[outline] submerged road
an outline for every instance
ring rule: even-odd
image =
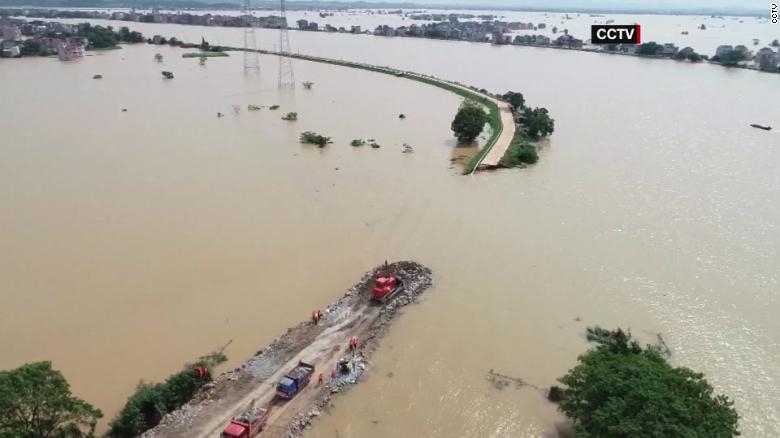
[[[458,83],[414,72],[368,64],[307,55],[283,53],[277,51],[255,50],[259,53],[280,56],[288,56],[292,58],[367,70],[426,83],[444,89],[462,96],[466,93],[472,96],[486,99],[497,105],[499,112],[499,128],[496,132],[492,132],[485,146],[487,150],[471,171],[469,175],[480,170],[498,168],[501,159],[509,148],[514,137],[516,128],[512,111],[510,105],[489,95],[475,90]],[[226,47],[225,50],[238,51],[245,51],[241,48]],[[452,89],[458,88],[463,93]]]

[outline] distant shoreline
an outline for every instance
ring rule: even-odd
[[[465,5],[416,4],[405,2],[379,2],[373,3],[364,1],[348,2],[322,1],[302,1],[290,0],[286,6],[288,10],[346,10],[353,9],[376,10],[398,9],[415,10],[453,10],[476,11],[571,13],[590,14],[653,15],[666,15],[707,16],[714,15],[744,17],[767,17],[769,4],[766,9],[734,8],[693,8],[671,9],[623,8],[551,7],[483,5],[477,4]],[[99,9],[136,8],[149,8],[152,4],[145,0],[33,0],[7,0],[2,7],[43,8],[95,8]],[[188,10],[240,10],[243,4],[239,1],[210,3],[196,0],[171,0],[164,5],[157,5],[166,8]],[[253,7],[258,10],[278,10],[278,0],[255,0]]]
[[[289,30],[301,32],[324,33],[328,34],[333,33],[356,35],[367,35],[386,38],[408,38],[460,42],[473,42],[477,43],[504,46],[537,47],[535,48],[566,50],[613,55],[627,56],[650,59],[662,59],[683,62],[697,63],[703,62],[728,68],[736,68],[766,73],[780,74],[780,66],[773,70],[763,69],[755,65],[729,65],[715,61],[705,56],[701,61],[688,61],[684,59],[677,59],[671,56],[659,55],[651,55],[628,52],[600,50],[592,46],[584,47],[573,47],[556,44],[552,42],[546,43],[511,43],[495,44],[489,41],[474,41],[458,38],[438,38],[427,36],[405,35],[377,35],[368,31],[357,33],[353,33],[345,30],[335,31],[322,28],[314,30],[306,30],[287,26]],[[231,27],[242,28],[247,26],[221,25],[208,25],[165,22],[161,23],[103,17],[66,17],[31,15],[11,16],[8,17],[28,20],[33,19],[44,19],[48,20],[63,19],[90,20],[102,20],[126,23],[161,24],[169,24],[185,26],[197,26],[231,28]],[[7,11],[14,11],[14,8],[0,7],[0,12]],[[278,29],[278,27],[262,26],[258,29]],[[97,12],[99,11],[81,11],[85,13]],[[56,11],[51,9],[41,9],[45,11]]]

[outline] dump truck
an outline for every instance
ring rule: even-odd
[[[221,435],[221,438],[251,438],[256,436],[262,431],[269,417],[270,409],[266,408],[252,408],[241,415],[232,419],[230,423],[226,426]]]
[[[281,379],[278,384],[276,390],[276,395],[283,399],[291,399],[301,391],[309,382],[315,370],[315,366],[311,364],[301,361],[299,361],[298,365]]]
[[[403,282],[398,277],[389,275],[388,276],[377,274],[372,291],[374,300],[384,303],[403,289]]]

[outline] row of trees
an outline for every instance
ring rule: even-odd
[[[228,359],[220,352],[201,357],[195,364],[188,364],[179,372],[170,376],[163,382],[154,384],[141,382],[138,386],[134,394],[129,397],[127,403],[111,423],[107,436],[111,438],[132,438],[157,425],[166,414],[175,410],[190,400],[203,385],[212,381],[210,370]]]
[[[653,41],[649,41],[651,42],[640,44],[637,49],[636,54],[644,56],[658,56],[663,54],[664,46]],[[685,47],[677,52],[673,57],[674,59],[681,60],[687,60],[693,62],[698,62],[706,59],[706,57],[695,52],[692,47]]]
[[[524,133],[533,140],[548,136],[554,132],[554,119],[551,118],[547,109],[542,107],[531,108],[526,106],[524,96],[519,92],[510,91],[501,96],[502,100],[508,102],[512,110],[521,122]]]

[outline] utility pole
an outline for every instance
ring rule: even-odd
[[[280,28],[279,59],[279,71],[278,84],[279,88],[289,87],[295,89],[295,78],[293,69],[292,60],[290,57],[291,53],[289,38],[289,33],[286,14],[286,5],[285,0],[281,0],[280,8],[281,10],[281,18],[282,22]]]
[[[244,70],[245,74],[251,72],[259,73],[260,69],[255,36],[255,23],[251,13],[251,0],[245,0],[244,5],[244,22]]]

